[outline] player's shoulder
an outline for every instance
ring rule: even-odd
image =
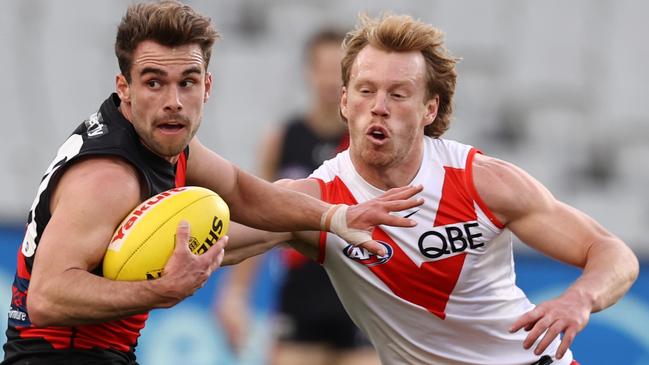
[[[52,216],[64,216],[78,221],[91,217],[96,224],[107,222],[115,225],[135,206],[142,200],[143,190],[138,173],[132,165],[118,157],[106,156],[97,156],[77,160],[66,168],[54,186],[49,201],[49,205]]]
[[[543,204],[551,196],[545,187],[525,171],[514,164],[501,159],[477,153],[472,162],[472,176],[476,191],[485,203],[499,218],[519,213],[539,204]]]
[[[450,139],[436,138],[424,136],[424,146],[425,152],[430,158],[438,161],[447,166],[459,168],[464,168],[471,151],[477,150],[473,146]]]
[[[128,161],[120,156],[114,155],[90,155],[80,157],[73,161],[68,168],[68,172],[74,172],[86,175],[90,178],[94,178],[111,179],[111,175],[118,180],[123,178],[127,175],[132,175],[137,177],[137,169]]]
[[[60,177],[57,186],[57,191],[67,191],[72,194],[93,196],[99,200],[103,199],[122,198],[125,196],[134,196],[138,198],[141,194],[141,178],[136,168],[130,163],[121,157],[113,156],[89,156],[80,158],[75,161],[67,167]]]
[[[486,191],[495,190],[500,187],[500,190],[512,190],[510,189],[501,189],[508,187],[512,188],[530,183],[530,176],[524,170],[512,163],[498,158],[478,153],[475,156],[472,162],[473,177],[476,183],[484,186],[478,191]],[[489,185],[494,188],[489,189]]]

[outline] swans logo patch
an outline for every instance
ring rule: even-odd
[[[370,267],[380,265],[385,263],[390,260],[393,254],[393,250],[391,246],[386,242],[377,240],[377,242],[383,245],[386,249],[386,254],[382,256],[378,256],[371,253],[364,248],[352,245],[347,245],[343,250],[344,255],[350,259],[354,260],[363,265]]]

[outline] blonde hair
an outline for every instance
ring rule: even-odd
[[[341,62],[343,86],[347,87],[350,79],[351,68],[358,54],[365,46],[370,45],[381,50],[399,52],[420,51],[426,62],[426,101],[435,96],[439,95],[439,104],[438,113],[434,122],[425,127],[425,134],[436,138],[440,136],[449,128],[452,111],[452,101],[455,90],[457,76],[455,66],[459,59],[452,57],[447,50],[443,41],[443,32],[436,28],[406,15],[399,15],[385,14],[377,18],[371,18],[362,13],[359,17],[359,23],[355,29],[347,34],[343,42],[344,56]]]

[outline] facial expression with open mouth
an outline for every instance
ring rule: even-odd
[[[351,139],[351,154],[355,164],[360,162],[369,166],[385,168],[398,166],[404,162],[411,163],[415,159],[417,164],[421,156],[424,127],[432,122],[437,110],[437,97],[426,101],[426,67],[424,58],[420,52],[388,52],[368,45],[359,52],[352,66],[348,85],[344,87],[341,99],[341,112],[348,121]]]

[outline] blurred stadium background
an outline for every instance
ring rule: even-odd
[[[212,18],[224,38],[216,44],[210,67],[216,81],[212,98],[207,107],[200,136],[203,142],[243,168],[255,172],[259,139],[270,126],[302,107],[308,99],[302,79],[302,46],[307,37],[322,25],[335,25],[349,30],[361,10],[375,16],[384,10],[408,14],[444,29],[449,49],[460,58],[455,120],[447,137],[476,145],[486,153],[517,163],[549,187],[557,197],[594,217],[627,242],[641,258],[643,272],[649,262],[649,246],[645,232],[649,218],[649,44],[644,38],[649,32],[649,2],[629,0],[518,1],[514,0],[471,1],[318,0],[204,0],[187,2]],[[0,61],[0,97],[3,115],[0,160],[5,172],[0,184],[0,302],[8,307],[16,248],[20,245],[23,223],[41,177],[59,145],[78,123],[94,111],[114,88],[114,77],[118,71],[113,51],[115,28],[130,1],[36,0],[9,0],[0,2],[0,40],[4,51]],[[268,345],[274,289],[281,272],[269,259],[258,282],[253,304],[258,316],[246,351],[238,360],[228,350],[210,309],[225,270],[221,270],[195,296],[172,310],[154,311],[137,350],[141,364],[260,364]],[[582,364],[649,364],[649,336],[643,327],[649,322],[649,279],[643,273],[627,297],[610,310],[592,316],[591,322],[572,347]],[[517,267],[519,284],[537,301],[555,295],[578,275],[578,271],[545,259],[518,244]]]

